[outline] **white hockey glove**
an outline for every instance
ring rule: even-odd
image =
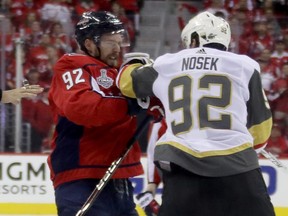
[[[140,205],[143,210],[144,210],[146,215],[149,216],[157,216],[157,213],[158,215],[160,205],[158,203],[154,198],[152,192],[146,191],[147,192],[143,192],[137,195],[136,196],[136,203]]]
[[[152,64],[154,60],[150,59],[150,55],[148,53],[136,52],[130,52],[132,53],[128,53],[124,54],[123,62],[120,68],[121,68],[126,65],[129,64],[139,63],[144,65],[147,64]]]

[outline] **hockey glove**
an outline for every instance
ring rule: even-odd
[[[151,96],[153,97],[148,97],[139,99],[139,98],[137,99],[139,106],[146,110],[148,115],[152,115],[154,120],[154,122],[159,122],[164,116],[165,115],[163,106],[159,99],[155,97]]]
[[[152,192],[146,191],[141,193],[136,196],[136,201],[141,207],[144,210],[146,215],[149,216],[157,216],[157,213],[158,215],[160,205],[158,203],[154,198],[152,194]]]
[[[148,53],[136,52],[130,52],[132,53],[128,53],[124,54],[124,58],[123,63],[122,63],[120,68],[128,64],[132,64],[139,63],[143,65],[148,64],[154,63],[152,59],[150,59],[150,55]]]
[[[143,111],[142,107],[140,106],[139,105],[137,99],[131,98],[126,97],[128,98],[126,98],[128,105],[128,113],[130,116],[134,116],[138,115],[141,111]]]

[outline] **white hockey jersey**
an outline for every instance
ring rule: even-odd
[[[154,95],[161,100],[164,107],[167,126],[166,132],[157,143],[154,160],[171,162],[199,175],[210,176],[220,176],[231,175],[251,170],[259,166],[257,156],[253,148],[262,147],[270,136],[272,121],[270,108],[263,91],[259,74],[260,70],[258,63],[246,56],[209,48],[195,48],[193,49],[186,49],[174,54],[166,54],[157,58],[152,67],[132,65],[123,69],[118,80],[118,85],[123,93],[128,96],[142,97]]]

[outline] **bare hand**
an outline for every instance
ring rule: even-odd
[[[21,99],[24,98],[31,98],[36,96],[40,93],[43,92],[44,88],[43,88],[38,85],[27,85],[24,87],[18,88],[10,90],[3,91],[2,94],[2,98],[1,102],[4,103],[12,103],[16,105],[16,104],[20,103]]]

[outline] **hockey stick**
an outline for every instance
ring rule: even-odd
[[[268,159],[275,165],[279,168],[283,168],[281,169],[287,173],[288,173],[288,168],[279,160],[270,152],[267,152],[267,151],[263,149],[262,151],[261,149],[261,154],[266,158]]]
[[[81,208],[77,213],[76,216],[84,216],[86,212],[87,212],[101,192],[113,175],[121,163],[125,158],[129,152],[136,140],[138,140],[140,136],[148,125],[152,118],[152,116],[147,115],[143,121],[141,123],[137,129],[133,137],[129,140],[125,149],[118,159],[112,162],[112,163],[108,169],[103,177],[96,186],[86,201]]]

